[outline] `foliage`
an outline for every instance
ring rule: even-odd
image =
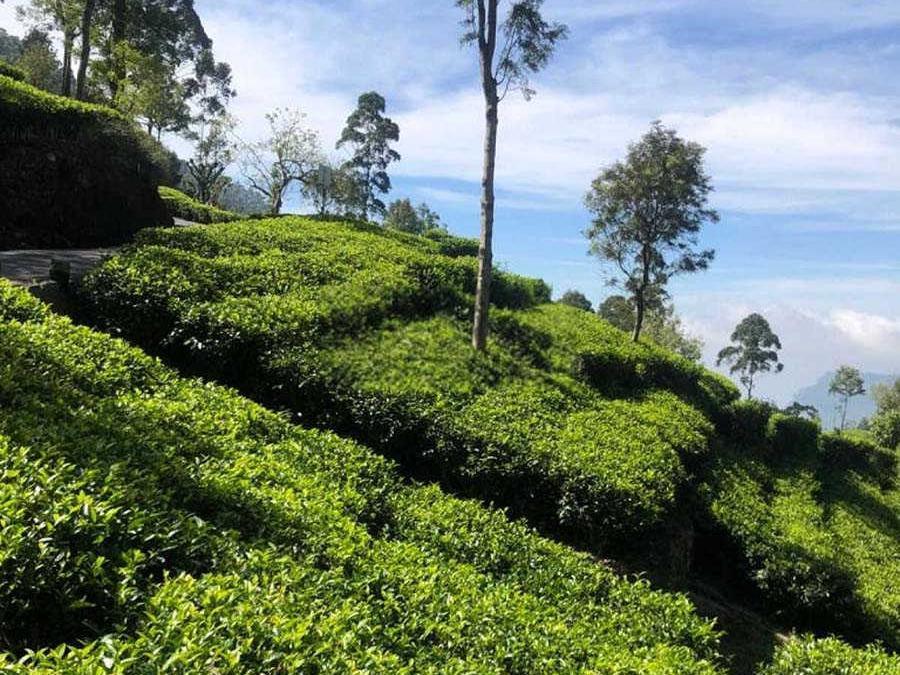
[[[269,215],[278,215],[281,211],[286,193],[295,182],[306,184],[319,165],[321,156],[320,144],[317,132],[305,126],[306,115],[299,110],[277,109],[265,116],[269,126],[269,137],[261,141],[242,144],[240,160],[243,174],[250,187],[268,199]]]
[[[389,144],[399,140],[399,126],[384,114],[386,107],[385,99],[376,92],[367,92],[359,96],[357,109],[347,118],[346,125],[336,145],[338,149],[350,145],[353,153],[344,166],[356,177],[358,188],[358,207],[361,218],[365,221],[371,214],[385,214],[385,206],[378,195],[388,193],[391,189],[391,182],[387,170],[390,163],[400,160],[400,156]]]
[[[817,640],[809,635],[791,640],[777,650],[772,663],[762,670],[761,675],[796,675],[800,673],[842,675],[891,675],[900,671],[900,658],[874,646],[869,646],[862,649],[855,649],[833,638]]]
[[[140,670],[243,672],[285,671],[504,672],[604,671],[718,673],[717,632],[694,614],[686,598],[652,591],[646,582],[622,580],[594,560],[546,540],[495,511],[404,482],[391,464],[364,448],[324,432],[304,430],[222,388],[186,380],[126,344],[49,315],[35,323],[0,321],[0,530],[0,636],[18,655],[0,653],[3,672],[129,672]],[[23,306],[25,293],[0,281],[0,296]]]
[[[384,227],[418,235],[446,231],[441,222],[440,216],[429,207],[425,202],[414,208],[408,198],[407,198],[393,201],[388,205],[384,220]]]
[[[85,247],[120,243],[127,240],[139,228],[169,223],[156,187],[167,179],[167,157],[159,146],[119,114],[103,107],[84,104],[43,92],[24,83],[0,76],[0,142],[7,148],[0,156],[0,201],[4,206],[4,217],[0,223],[0,248],[36,247],[41,248]]]
[[[846,416],[850,398],[862,395],[866,393],[863,378],[859,370],[851,366],[843,365],[838,368],[829,385],[829,394],[839,397],[839,407],[841,411],[841,421],[839,430],[843,431],[846,424]]]
[[[589,312],[594,311],[591,303],[584,294],[577,290],[571,289],[563,294],[559,300],[559,302]]]
[[[811,405],[806,405],[795,401],[783,410],[784,414],[796,417],[805,418],[811,420],[819,420],[820,418],[819,412],[817,408]]]
[[[475,495],[490,488],[490,496],[564,533],[601,540],[660,524],[687,476],[683,461],[703,452],[711,428],[703,417],[673,396],[653,395],[654,388],[668,385],[711,406],[717,384],[697,387],[702,370],[657,348],[643,345],[624,347],[621,335],[590,314],[555,304],[525,313],[498,313],[492,357],[480,358],[468,348],[458,315],[465,310],[475,286],[474,260],[442,257],[435,242],[391,230],[292,220],[144,234],[143,247],[112,261],[85,280],[87,296],[105,322],[156,348],[166,346],[178,359],[237,384],[247,392],[301,412],[306,418],[365,436],[372,444]],[[550,301],[549,289],[543,284],[499,273],[492,294],[499,307],[520,310]],[[647,402],[605,401],[602,364],[626,362],[634,380],[622,378],[624,396],[639,390]],[[575,342],[568,333],[581,335],[577,353],[557,353]],[[645,428],[633,430],[633,419],[645,420]],[[608,330],[606,341],[593,337]],[[535,487],[524,493],[522,482]]]
[[[217,205],[223,192],[231,181],[224,173],[234,159],[235,146],[231,138],[235,123],[229,115],[222,114],[211,118],[198,120],[197,131],[191,134],[196,143],[194,156],[187,161],[188,176],[186,181],[194,198],[204,204]]]
[[[2,60],[0,60],[0,75],[16,81],[24,82],[27,77],[27,73],[20,68],[13,65]]]
[[[699,362],[702,356],[703,342],[700,338],[686,334],[680,318],[676,313],[673,305],[660,298],[649,302],[645,314],[642,334],[657,344],[677,353],[690,360]],[[603,318],[621,330],[633,334],[635,325],[636,309],[632,299],[619,295],[613,295],[606,298],[596,312]]]
[[[242,219],[242,215],[220,209],[198,201],[175,189],[160,185],[159,192],[171,216],[197,223],[215,223],[236,221]]]
[[[307,180],[303,183],[301,188],[303,196],[312,203],[319,216],[324,217],[331,215],[345,216],[352,217],[360,201],[360,184],[353,170],[345,165],[338,165],[330,159],[320,158],[319,164]]]
[[[264,214],[267,209],[267,201],[261,194],[236,181],[229,180],[223,187],[217,201],[219,208],[232,212],[247,216]]]
[[[728,364],[732,374],[739,373],[741,383],[745,386],[748,398],[752,398],[754,384],[759,373],[765,373],[773,370],[777,373],[782,371],[784,366],[778,360],[778,352],[781,348],[780,340],[772,330],[767,320],[757,313],[753,313],[739,323],[730,337],[733,344],[722,349],[717,356],[717,365]]]
[[[59,93],[62,88],[62,67],[58,59],[51,37],[47,33],[33,28],[21,41],[21,52],[16,61],[15,66],[25,74],[24,81],[40,89],[54,93]]]
[[[590,252],[611,267],[610,282],[619,285],[628,292],[635,309],[633,339],[639,340],[649,299],[664,298],[667,284],[676,275],[705,270],[714,258],[714,250],[695,250],[702,225],[718,222],[718,214],[707,206],[712,186],[704,167],[705,148],[697,144],[685,141],[674,132],[656,121],[639,142],[630,146],[626,158],[603,170],[593,183],[584,203],[596,218],[585,233],[591,244]]]

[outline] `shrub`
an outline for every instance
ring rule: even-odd
[[[894,410],[889,410],[880,412],[871,418],[871,430],[874,438],[880,445],[886,448],[900,450],[900,411]]]
[[[542,539],[526,527],[480,505],[402,482],[393,465],[360,446],[320,431],[304,430],[223,388],[184,379],[124,343],[47,314],[38,322],[0,321],[0,584],[0,633],[7,649],[44,648],[18,655],[0,653],[0,669],[9,673],[140,671],[211,672],[573,672],[618,669],[711,674],[718,671],[717,634],[710,623],[697,617],[685,597],[654,592],[646,582],[624,581],[587,556]],[[24,305],[24,291],[11,289],[0,303]]]
[[[818,422],[774,412],[768,420],[766,435],[768,443],[775,452],[782,454],[797,454],[808,455],[817,451],[820,428]]]
[[[188,195],[176,189],[170,187],[160,186],[159,193],[167,209],[170,216],[193,222],[206,224],[236,221],[244,218],[243,216],[199,202]]]
[[[763,668],[761,675],[796,675],[800,673],[846,675],[891,675],[900,672],[900,659],[874,646],[856,649],[833,638],[817,640],[811,637],[794,638],[777,649],[772,663]]]
[[[4,216],[0,224],[0,248],[93,246],[117,244],[128,240],[139,228],[171,223],[157,192],[157,185],[166,179],[167,169],[162,151],[150,137],[116,112],[102,107],[78,102],[41,91],[24,83],[0,75],[0,143],[5,147],[0,159],[0,201],[4,206]]]
[[[0,76],[3,76],[19,82],[25,82],[27,75],[23,70],[1,59],[0,60]]]

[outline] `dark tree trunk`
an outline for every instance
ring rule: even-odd
[[[72,93],[72,60],[74,45],[74,33],[70,30],[66,30],[63,39],[63,70],[62,95],[66,97],[71,97]]]
[[[86,79],[91,49],[91,30],[96,0],[86,0],[84,10],[82,15],[81,32],[81,46],[80,59],[76,83],[76,98],[80,100],[85,100]]]
[[[481,230],[478,261],[479,265],[475,301],[472,337],[472,346],[479,351],[483,351],[487,344],[490,297],[492,278],[492,240],[495,202],[494,185],[498,123],[498,98],[497,83],[493,70],[497,31],[497,0],[484,0],[478,0],[479,45],[482,81],[485,104],[485,128],[481,212]]]
[[[114,67],[112,76],[109,82],[111,97],[114,102],[118,92],[119,84],[125,77],[123,65],[120,59],[116,58],[116,47],[125,39],[126,5],[126,0],[114,0],[113,5],[112,31],[111,38],[111,54],[113,58]]]
[[[638,342],[640,336],[645,315],[645,302],[644,291],[642,291],[636,295],[635,304],[635,323],[632,337],[634,342]]]

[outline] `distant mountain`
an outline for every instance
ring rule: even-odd
[[[829,394],[829,385],[834,375],[833,371],[825,374],[814,384],[798,391],[793,399],[806,405],[811,405],[817,408],[821,417],[824,429],[830,429],[837,425],[838,419],[836,413],[837,398]],[[852,398],[848,407],[847,422],[849,426],[857,423],[864,418],[872,415],[875,411],[875,403],[869,394],[875,384],[890,384],[899,376],[877,373],[863,373],[867,395]]]

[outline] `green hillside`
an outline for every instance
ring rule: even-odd
[[[0,282],[0,633],[0,664],[6,672],[396,672],[523,673],[556,672],[719,673],[715,629],[694,614],[686,598],[652,591],[646,582],[624,581],[599,564],[475,504],[404,483],[392,464],[358,445],[324,432],[305,430],[223,388],[183,378],[131,346],[54,316],[23,292]]]
[[[185,369],[231,384],[269,407],[286,410],[301,421],[351,435],[396,461],[407,477],[439,481],[445,489],[508,508],[547,535],[592,553],[615,557],[678,589],[700,578],[727,590],[783,626],[837,634],[854,641],[880,640],[894,649],[900,644],[900,556],[900,509],[896,454],[862,441],[821,434],[815,424],[777,414],[766,406],[736,402],[739,393],[730,383],[694,364],[646,343],[638,345],[588,312],[549,303],[549,291],[542,282],[502,273],[495,278],[492,342],[486,355],[468,347],[467,317],[475,282],[475,263],[463,241],[422,239],[362,225],[291,219],[143,232],[137,245],[90,275],[82,289],[95,322],[170,358]]]

